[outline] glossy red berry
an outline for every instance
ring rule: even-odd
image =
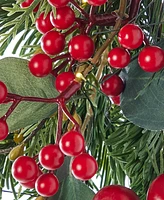
[[[84,142],[85,144],[84,139],[84,137],[79,132],[72,130],[70,131],[65,133],[61,138],[59,142],[59,145],[61,150],[65,155],[70,156],[76,156],[83,152],[85,147]]]
[[[92,178],[96,173],[98,169],[98,165],[94,157],[93,157],[86,153],[83,153],[74,158],[74,161],[73,159],[71,167],[72,173],[75,177],[76,178],[82,180],[88,180]]]
[[[1,81],[0,82],[0,104],[4,102],[7,96],[7,92],[8,93],[6,85]]]
[[[144,34],[140,27],[134,24],[128,24],[124,26],[120,29],[120,30],[118,34],[118,39],[120,44],[125,48],[132,50],[137,48],[140,47],[143,42],[144,38]]]
[[[106,3],[108,1],[106,0],[87,0],[88,4],[95,6],[100,6]]]
[[[124,68],[129,64],[130,60],[130,56],[129,52],[125,49],[120,47],[115,47],[117,48],[114,48],[109,52],[108,57],[108,61],[111,67],[112,66],[114,68]]]
[[[147,196],[146,200],[163,200],[164,198],[164,192],[163,188],[164,182],[164,174],[159,175],[156,179],[152,180],[154,181],[150,184],[147,194]]]
[[[59,146],[55,144],[50,144],[46,146],[41,149],[39,153],[39,158],[38,156],[40,164],[46,169],[49,170],[54,170],[58,168],[63,164],[64,160],[64,155],[59,148]]]
[[[63,34],[57,31],[53,30],[50,31],[44,34],[41,40],[41,47],[43,51],[47,54],[51,55],[55,55],[61,53],[63,50],[65,46],[65,38]]]
[[[34,55],[29,62],[29,69],[32,74],[37,77],[43,77],[48,75],[52,70],[52,61],[50,57],[49,56],[45,54],[40,53],[35,55]]]
[[[140,200],[136,193],[130,189],[120,185],[109,185],[111,186],[107,186],[98,191],[98,193],[94,196],[93,200]]]
[[[124,88],[124,82],[122,80],[118,75],[115,74],[110,76],[108,75],[104,76],[103,81],[101,85],[101,88],[102,92],[108,96],[117,96],[123,92]]]
[[[50,17],[51,22],[55,28],[60,29],[62,30],[67,29],[72,26],[75,21],[75,14],[73,10],[68,6],[64,6],[66,7],[57,8],[56,10],[56,14],[55,18],[52,11]]]
[[[61,93],[62,92],[72,83],[75,78],[75,77],[74,73],[70,72],[63,72],[57,76],[55,82],[55,87],[57,91]]]
[[[57,8],[65,6],[68,4],[69,0],[47,0],[50,5],[56,7]]]
[[[36,19],[36,24],[35,22],[37,30],[41,33],[44,34],[54,28],[50,20],[50,14],[49,12],[45,18],[44,14],[45,16],[45,13],[41,13],[39,17]]]
[[[0,141],[4,140],[8,135],[9,131],[8,126],[6,121],[1,118],[0,121]]]
[[[163,65],[164,61],[164,56],[163,51],[160,47],[156,46],[146,46],[139,54],[138,58],[138,62],[140,66],[144,71],[149,72],[156,72],[160,70],[164,67]]]
[[[69,51],[73,59],[74,58],[75,60],[82,61],[88,60],[92,55],[93,55],[95,48],[93,40],[88,36],[86,35],[79,35],[75,36],[70,40],[69,45]]]
[[[120,106],[120,100],[121,102],[120,97],[120,95],[116,96],[110,97],[113,103],[114,104]]]
[[[57,178],[54,174],[50,173],[46,174],[44,174],[38,177],[38,178],[35,183],[35,188],[38,194],[45,197],[49,197],[55,195],[57,192],[59,188],[59,182]]]
[[[35,0],[27,0],[23,1],[20,5],[21,8],[26,8],[30,6],[34,1]],[[36,12],[38,11],[39,5],[35,7],[33,11]]]
[[[12,166],[12,174],[15,179],[20,182],[25,183],[33,180],[37,177],[38,173],[38,166],[33,158],[32,158],[28,156],[21,156],[17,158],[14,162]]]

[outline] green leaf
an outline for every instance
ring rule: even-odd
[[[126,116],[126,118],[135,124],[143,128],[150,130],[160,130],[164,129],[164,111],[163,113],[164,105],[164,95],[163,91],[164,85],[164,71],[161,71],[155,74],[151,73],[144,72],[140,67],[136,58],[134,61],[130,63],[129,68],[130,68],[127,75],[128,78],[127,78],[125,90],[122,95],[121,107],[124,115]],[[164,40],[162,41],[161,41],[159,46],[164,47]]]
[[[4,82],[7,86],[9,94],[10,93],[16,94],[24,96],[29,96],[47,98],[54,98],[59,94],[56,90],[53,85],[53,77],[54,76],[50,75],[46,77],[40,78],[34,76],[29,72],[28,65],[28,61],[23,59],[10,57],[6,58],[0,60],[0,80]],[[51,103],[25,102],[21,102],[7,120],[7,122],[9,125],[10,132],[27,126],[37,122],[42,119],[48,117],[53,114],[56,109],[56,104]],[[9,107],[10,107],[11,103],[6,104],[0,104],[0,117],[4,115]]]
[[[54,196],[49,198],[49,200],[84,200],[84,199],[88,200],[92,200],[95,194],[94,193],[88,186],[81,181],[80,181],[76,179],[72,176],[70,174],[60,185],[60,189],[58,193]]]

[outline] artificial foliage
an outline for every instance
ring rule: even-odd
[[[14,200],[23,198],[39,200],[92,200],[94,196],[100,189],[110,185],[120,185],[124,186],[129,178],[129,186],[138,196],[140,200],[155,200],[152,196],[146,197],[150,185],[157,176],[164,173],[164,137],[163,133],[164,125],[163,107],[164,103],[163,86],[163,68],[156,72],[146,72],[139,66],[138,57],[145,45],[155,45],[164,50],[164,11],[164,4],[162,0],[109,0],[98,6],[93,6],[91,1],[86,2],[82,0],[70,0],[68,4],[74,12],[76,21],[70,28],[59,30],[61,21],[58,28],[53,30],[63,34],[66,44],[54,55],[50,55],[53,71],[44,77],[36,77],[36,71],[33,75],[29,69],[29,61],[35,55],[48,51],[48,47],[43,46],[42,35],[36,27],[36,20],[43,11],[45,18],[52,10],[52,15],[56,15],[57,9],[51,6],[47,0],[35,0],[27,9],[20,6],[24,0],[0,0],[0,55],[4,55],[7,48],[14,39],[18,38],[11,50],[13,54],[20,55],[13,57],[5,57],[0,60],[0,81],[4,82],[8,89],[7,99],[0,106],[0,118],[7,119],[10,134],[0,143],[0,196],[2,200],[4,187],[12,191]],[[62,134],[74,129],[74,126],[77,131],[81,132],[85,139],[86,152],[94,157],[98,165],[98,169],[94,179],[86,180],[78,180],[72,175],[70,168],[73,158],[66,156],[61,167],[53,172],[59,181],[59,190],[53,197],[40,197],[35,189],[25,189],[13,178],[11,169],[15,159],[20,156],[25,155],[34,158],[38,161],[38,155],[42,148],[49,144],[58,143]],[[127,50],[126,54],[129,60],[118,69],[109,65],[108,53],[115,48],[121,46],[118,36],[119,30],[127,24],[135,24],[139,26],[144,34],[144,40],[138,48]],[[124,90],[120,96],[120,105],[116,105],[110,95],[104,94],[102,86],[111,74],[121,77],[124,83]],[[89,49],[91,54],[83,59],[71,50],[69,41],[81,32],[87,34],[94,45]],[[54,84],[58,73],[72,71],[75,75],[76,83],[71,83],[67,89],[55,88]],[[49,171],[42,167],[43,173]],[[151,194],[155,195],[155,188]],[[11,103],[14,98],[16,103]],[[163,56],[163,66],[164,68],[164,54]],[[81,44],[83,40],[80,36]]]

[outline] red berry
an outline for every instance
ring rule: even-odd
[[[44,15],[46,13],[41,13],[40,15],[36,20],[36,27],[39,32],[43,34],[44,34],[54,28],[52,24],[51,23],[50,18],[50,14],[49,12],[45,18]]]
[[[88,4],[95,6],[100,6],[106,3],[108,1],[106,0],[87,0]]]
[[[64,6],[66,7],[57,8],[56,11],[56,16],[55,18],[52,11],[50,17],[51,22],[55,28],[56,27],[58,29],[62,29],[60,30],[66,29],[72,26],[75,21],[75,14],[73,10],[68,6]]]
[[[8,135],[9,131],[8,126],[6,121],[1,118],[0,121],[0,141],[4,140]]]
[[[121,106],[120,105],[120,95],[116,96],[111,97],[111,99],[115,105]]]
[[[74,58],[76,60],[83,61],[87,60],[93,55],[95,48],[93,40],[88,36],[86,35],[78,35],[76,36],[75,36],[70,40],[69,45],[69,51],[73,59]]]
[[[130,56],[129,52],[125,49],[120,47],[115,47],[117,48],[114,48],[109,52],[108,57],[108,61],[110,65],[114,68],[124,68],[129,64],[130,60]]]
[[[21,9],[22,8],[26,8],[30,6],[34,1],[35,0],[26,0],[20,4]],[[38,11],[39,5],[37,5],[34,9],[33,11],[36,12]]]
[[[55,195],[57,192],[59,188],[59,182],[57,178],[54,174],[50,173],[46,174],[44,174],[38,177],[38,178],[35,183],[35,188],[38,194],[45,197],[49,197]]]
[[[164,192],[163,188],[164,182],[164,174],[159,175],[155,180],[154,178],[154,180],[150,185],[149,190],[148,188],[147,196],[146,200],[163,200],[164,198]]]
[[[96,173],[98,169],[98,165],[94,157],[93,157],[86,153],[83,153],[74,158],[73,162],[72,160],[72,165],[71,167],[72,173],[75,177],[76,178],[82,180],[88,180],[92,178]]]
[[[117,96],[123,92],[124,88],[124,83],[120,77],[117,75],[115,74],[110,76],[108,75],[104,76],[103,80],[104,80],[102,84],[101,83],[101,88],[102,92],[108,96]]]
[[[14,162],[12,166],[12,174],[15,179],[20,182],[25,183],[33,180],[37,177],[38,173],[38,166],[33,158],[32,158],[28,156],[21,156],[17,158]]]
[[[50,31],[44,34],[41,40],[41,45],[42,49],[46,54],[53,55],[60,54],[58,53],[62,52],[65,46],[65,38],[63,34],[57,31],[53,30]]]
[[[58,168],[63,164],[64,160],[64,155],[59,148],[59,146],[55,144],[56,145],[52,144],[50,144],[42,148],[40,152],[39,153],[39,158],[38,156],[40,164],[46,169],[49,170],[54,170]]]
[[[40,53],[35,55],[34,55],[29,62],[29,67],[30,71],[34,76],[39,77],[43,77],[48,75],[52,70],[52,62],[51,58],[48,55]]]
[[[70,72],[63,72],[57,76],[55,82],[55,87],[57,91],[61,93],[62,92],[72,83],[75,78],[75,77],[74,73]]]
[[[163,68],[164,58],[163,50],[160,47],[156,46],[147,46],[139,53],[138,60],[139,64],[142,69],[147,72],[156,72],[162,69]]]
[[[94,196],[93,200],[126,200],[124,199],[129,200],[139,200],[139,198],[135,192],[130,189],[120,185],[109,185],[111,186],[107,186],[98,191],[98,193]]]
[[[8,93],[6,85],[1,81],[0,82],[0,104],[4,102],[7,96],[7,92]]]
[[[76,156],[83,152],[84,148],[85,148],[84,143],[85,143],[84,141],[84,137],[79,132],[72,130],[68,132],[63,135],[60,140],[59,143],[60,148],[63,153],[68,156]]]
[[[35,188],[35,183],[38,177],[43,174],[41,170],[39,170],[38,173],[37,177],[33,180],[25,183],[22,183],[20,182],[21,185],[26,188],[31,189]]]
[[[68,4],[69,0],[47,0],[50,5],[56,7],[57,8],[65,6]]]
[[[121,45],[125,48],[132,50],[137,48],[140,47],[143,42],[144,38],[144,34],[139,26],[138,26],[134,24],[128,24],[124,26],[120,29],[120,30],[118,34],[118,39]]]

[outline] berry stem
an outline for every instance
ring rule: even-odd
[[[57,128],[56,135],[56,139],[55,143],[58,144],[61,137],[62,131],[62,127],[63,113],[62,109],[60,104],[58,104],[58,119]]]
[[[84,18],[88,18],[88,16],[89,18],[88,13],[87,13],[78,5],[79,4],[74,1],[75,0],[70,0],[71,4],[76,7],[77,11],[78,9],[80,13],[84,16],[86,17]]]
[[[62,54],[57,56],[53,58],[52,57],[52,62],[54,62],[58,60],[60,60],[64,58],[70,58],[71,57],[69,53],[64,53],[66,54]]]
[[[77,23],[68,30],[64,33],[63,33],[65,37],[72,33],[74,31],[78,28],[79,28],[79,23]]]
[[[51,71],[51,74],[55,77],[57,77],[59,71],[63,69],[68,63],[70,59],[69,58],[65,60],[60,64],[60,65]]]

